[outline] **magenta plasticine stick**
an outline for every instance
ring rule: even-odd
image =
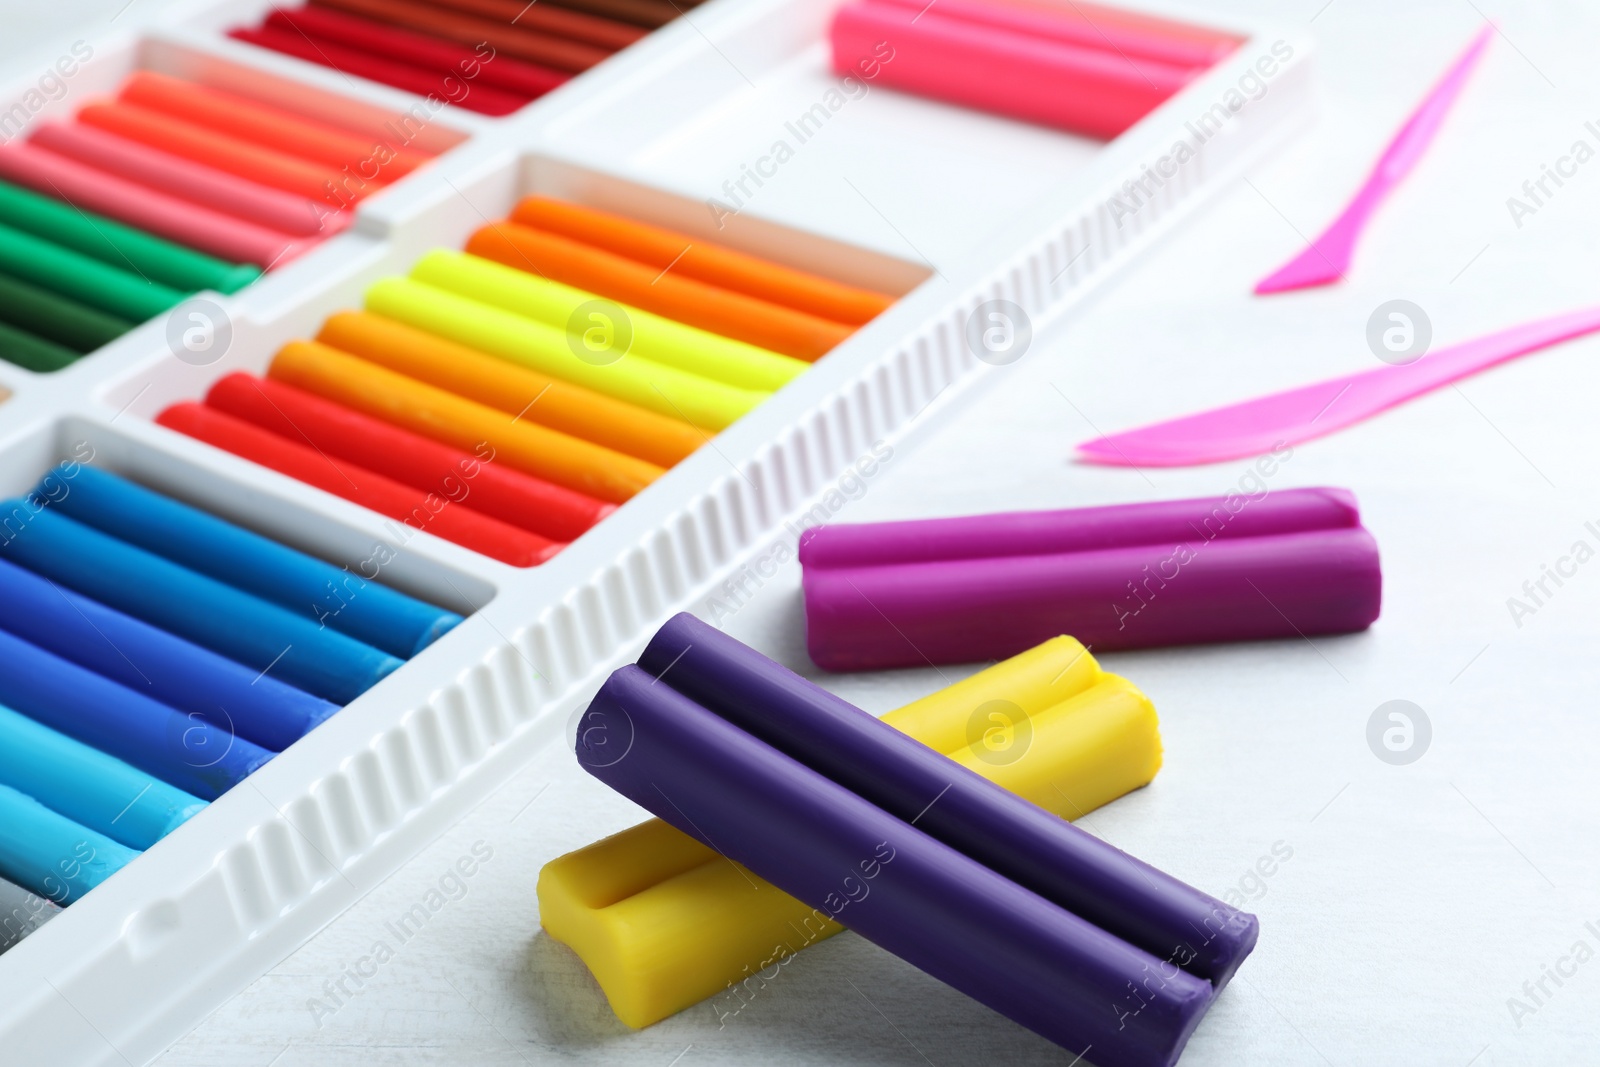
[[[1365,629],[1379,615],[1382,578],[1376,542],[1361,524],[1353,496],[1342,489],[1297,489],[1252,498],[1240,496],[1056,511],[848,526],[823,526],[806,531],[800,547],[809,652],[816,664],[830,670],[864,670],[1005,658],[1059,634],[1069,634],[1097,651],[1349,632]]]
[[[330,236],[346,229],[354,218],[351,212],[333,210],[329,204],[313,202],[161,151],[82,123],[45,123],[29,138],[29,144],[168,195],[268,229],[299,237]]]

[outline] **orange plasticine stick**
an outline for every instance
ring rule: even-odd
[[[471,450],[486,442],[507,465],[610,503],[623,503],[665,472],[660,467],[459,397],[317,342],[294,341],[280,349],[268,370],[268,377],[311,392],[342,405],[462,449]]]
[[[411,150],[396,150],[389,145],[315,122],[248,99],[150,71],[134,72],[119,94],[121,100],[318,164],[356,168],[366,180],[391,182],[429,161],[427,156]]]
[[[849,336],[854,328],[665,271],[541,230],[510,222],[490,224],[474,233],[465,251],[705,329],[812,362]]]
[[[528,196],[517,205],[511,217],[515,222],[545,230],[635,260],[659,272],[669,268],[675,273],[840,323],[859,326],[875,317],[891,305],[896,298],[784,266],[710,242],[597,209],[541,196]]]
[[[317,341],[478,403],[661,466],[670,468],[704,443],[705,437],[686,423],[542,374],[370,312],[342,312],[327,319],[317,337]]]
[[[213,131],[140,106],[118,102],[103,102],[86,105],[78,114],[78,121],[154,148],[277,189],[343,207],[378,187],[369,182],[370,189],[341,193],[341,184],[345,177],[337,169],[320,166]]]

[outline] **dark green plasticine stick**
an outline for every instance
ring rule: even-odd
[[[78,359],[78,354],[67,348],[4,324],[0,322],[0,358],[23,368],[40,373],[47,373],[61,369]]]
[[[80,353],[90,352],[115,339],[133,328],[134,323],[105,313],[20,280],[8,274],[0,273],[0,322],[34,334],[41,339],[57,343]]]

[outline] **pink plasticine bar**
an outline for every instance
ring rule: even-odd
[[[1241,39],[1214,31],[1087,4],[1073,3],[1069,6],[1013,0],[938,0],[938,12],[944,17],[1122,55],[1134,59],[1145,59],[1181,67],[1207,68],[1236,49]],[[881,0],[920,12],[928,7],[927,0]]]
[[[171,196],[271,230],[298,237],[331,236],[346,229],[353,219],[350,212],[342,211],[177,157],[83,124],[46,123],[29,138],[34,146]]]
[[[1095,508],[860,525],[823,526],[806,531],[800,542],[808,648],[814,663],[835,672],[1002,659],[1060,633],[1070,634],[1096,651],[1348,632],[1364,629],[1377,618],[1382,600],[1377,544],[1361,524],[1355,500],[1347,490],[1321,488]]]
[[[288,262],[316,243],[294,238],[175,198],[33,146],[29,141],[0,146],[0,176],[93,212],[97,212],[197,250],[234,262],[249,263],[265,268]]]
[[[942,16],[936,7],[921,12],[884,0],[857,0],[838,10],[830,31],[834,68],[837,73],[865,75],[870,68],[880,85],[1098,138],[1114,138],[1183,87],[1201,69],[1118,55],[1115,51],[1038,38],[1014,30]],[[885,61],[884,50],[892,48],[892,60]]]

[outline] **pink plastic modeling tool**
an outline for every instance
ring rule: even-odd
[[[1079,444],[1079,459],[1097,464],[1129,466],[1188,466],[1257,455],[1320,437],[1361,421],[1401,403],[1527,353],[1600,330],[1600,306],[1520,325],[1432,353],[1411,364],[1390,366],[1336,378]]]
[[[1414,167],[1438,131],[1496,30],[1491,24],[1485,27],[1402,127],[1378,161],[1368,179],[1339,217],[1300,254],[1255,286],[1255,294],[1267,294],[1329,284],[1340,280],[1349,268],[1355,244],[1378,205]]]

